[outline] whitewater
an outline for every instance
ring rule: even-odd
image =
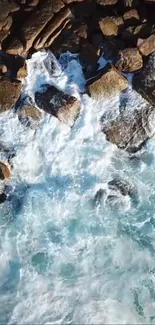
[[[53,84],[59,89],[78,98],[81,103],[81,114],[72,128],[60,122],[54,117],[45,113],[37,127],[28,127],[21,124],[15,110],[0,115],[0,133],[5,145],[16,152],[12,159],[12,176],[8,183],[10,199],[0,205],[0,323],[7,324],[155,324],[155,165],[155,138],[150,139],[142,150],[133,155],[121,150],[106,140],[105,136],[101,131],[100,120],[104,112],[119,113],[120,97],[116,96],[96,102],[85,93],[85,79],[77,55],[62,54],[58,62],[50,52],[43,51],[33,54],[31,59],[27,60],[28,76],[23,84],[22,98],[30,96],[34,102],[34,94],[45,84]],[[138,198],[134,205],[130,197],[119,194],[115,200],[108,199],[109,190],[106,184],[115,177],[119,177],[131,183],[136,189]],[[140,95],[134,92],[131,85],[125,95],[129,109],[140,107],[144,102]],[[94,199],[96,193],[101,187],[107,193],[99,204],[95,204]],[[5,154],[0,151],[0,159],[5,161]],[[100,67],[105,65],[104,59],[99,59]]]

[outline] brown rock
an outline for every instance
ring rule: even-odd
[[[65,9],[61,11],[61,12],[54,16],[54,18],[48,23],[47,27],[45,27],[43,31],[37,41],[38,42],[35,42],[33,46],[36,50],[37,49],[43,48],[46,43],[49,43],[50,46],[52,44],[51,40],[50,42],[47,42],[50,37],[50,39],[53,38],[53,40],[53,42],[57,35],[58,36],[61,32],[63,28],[64,28],[62,24],[71,14],[71,12],[69,8],[65,8]],[[56,35],[53,35],[53,37],[51,36],[55,31]],[[67,22],[68,24],[68,19]],[[56,30],[59,29],[58,31]]]
[[[18,72],[17,73],[17,78],[20,79],[24,79],[27,75],[28,74],[27,71],[26,61],[23,66],[19,68]]]
[[[24,104],[18,111],[18,118],[20,122],[26,126],[36,126],[38,125],[40,120],[42,116],[42,114],[35,106],[31,105]]]
[[[108,63],[99,73],[96,78],[90,80],[87,85],[88,89],[88,91],[91,97],[98,100],[102,99],[104,97],[108,97],[116,94],[128,88],[128,81],[125,77],[121,75],[117,69],[112,65]]]
[[[143,60],[142,56],[139,52],[137,48],[128,48],[119,52],[119,57],[115,65],[118,70],[125,72],[134,72],[142,68],[143,66]]]
[[[9,44],[9,46],[7,48],[6,53],[13,55],[21,55],[23,53],[23,49],[24,49],[23,45],[17,38],[13,38]]]
[[[9,167],[7,165],[0,161],[0,178],[1,180],[8,179],[9,179],[11,175]]]
[[[122,27],[124,23],[122,18],[120,17],[104,17],[106,18],[102,18],[99,22],[99,25],[102,32],[104,36],[117,36],[119,34],[119,30],[121,26]]]
[[[15,80],[11,80],[5,77],[0,77],[0,111],[1,113],[12,108],[18,99],[20,95],[21,89],[21,84],[19,81]]]
[[[155,34],[152,34],[151,36],[146,39],[138,39],[137,46],[142,55],[147,56],[154,52],[155,50]]]
[[[1,64],[0,63],[0,68],[1,74],[5,74],[7,71],[7,67],[5,65]]]
[[[50,86],[44,93],[39,93],[38,91],[35,95],[35,101],[38,107],[48,113],[56,117],[62,122],[72,127],[74,123],[80,112],[80,110],[81,106],[79,102],[75,97],[68,95],[57,89],[53,86]]]
[[[64,7],[64,3],[60,0],[45,0],[47,1],[43,1],[39,7],[39,9],[32,13],[32,14],[28,20],[27,19],[25,23],[23,26],[22,30],[25,42],[25,47],[23,53],[27,53],[28,51],[32,46],[36,38],[40,33],[46,25],[52,18],[55,12],[56,14],[60,9]]]

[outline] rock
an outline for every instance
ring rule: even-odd
[[[67,19],[67,22],[67,24],[69,20],[67,18],[72,15],[71,14],[71,10],[68,8],[66,8],[61,11],[61,12],[54,16],[54,17],[44,29],[40,36],[34,44],[35,45],[33,45],[35,49],[39,49],[44,47],[47,41],[51,46],[52,42],[49,41],[49,38],[53,37],[53,42],[56,37],[54,37],[53,33],[56,33],[57,37],[60,34],[63,29],[64,28],[62,24],[66,19]],[[59,30],[58,32],[57,30],[58,28]],[[57,31],[57,33],[55,32]],[[62,25],[62,28],[61,26]]]
[[[21,55],[23,53],[24,47],[20,40],[15,37],[13,38],[12,38],[6,50],[6,53],[12,55]]]
[[[23,66],[19,68],[18,72],[17,73],[17,78],[21,80],[25,78],[27,75],[28,74],[27,69],[26,62],[24,62]]]
[[[125,72],[134,72],[140,70],[143,66],[143,60],[142,56],[139,52],[137,48],[128,48],[119,52],[119,57],[115,65],[118,70]]]
[[[7,74],[10,78],[17,78],[22,79],[26,77],[27,75],[27,71],[26,62],[24,58],[20,56],[15,55],[17,56],[6,54],[4,51],[0,53],[0,64],[6,66]]]
[[[104,6],[109,6],[114,5],[119,1],[117,0],[97,0],[97,4]]]
[[[123,18],[125,22],[126,27],[127,26],[131,26],[139,24],[139,22],[140,18],[137,10],[136,9],[132,9],[124,13]]]
[[[29,18],[25,22],[22,28],[22,32],[24,41],[24,49],[22,50],[20,46],[20,53],[17,54],[26,54],[32,46],[35,40],[39,35],[40,33],[49,21],[53,18],[54,14],[64,7],[64,3],[60,0],[47,0],[42,2],[41,1],[40,5],[36,11],[32,12],[32,13]],[[12,46],[11,45],[12,50],[14,50],[16,46],[17,49],[17,39],[15,39],[14,42],[15,43],[14,47]],[[13,52],[9,52],[7,53],[12,53],[13,55]]]
[[[108,63],[103,69],[102,68],[96,78],[92,79],[87,83],[88,91],[91,97],[95,99],[99,100],[104,97],[108,97],[119,93],[124,90],[128,88],[128,81],[125,77],[121,75],[117,69],[112,65]]]
[[[53,86],[50,86],[46,91],[42,93],[36,92],[35,97],[35,101],[38,107],[48,113],[56,117],[62,122],[72,127],[74,123],[80,112],[80,104],[78,100],[75,97],[68,95],[57,89]]]
[[[152,34],[151,36],[146,39],[138,39],[137,46],[142,55],[147,56],[154,52],[155,50],[155,34]]]
[[[0,64],[0,72],[1,74],[5,74],[7,72],[7,68],[6,65]]]
[[[102,32],[104,36],[117,36],[119,34],[120,30],[124,24],[124,22],[122,18],[123,17],[104,17],[106,18],[102,18],[99,22],[99,25]]]
[[[127,196],[127,195],[131,197],[136,197],[134,196],[138,194],[137,193],[135,186],[134,186],[127,181],[118,177],[115,178],[108,182],[108,188],[112,190],[116,190],[116,191],[118,190],[123,196]]]
[[[114,38],[110,40],[104,40],[103,45],[103,57],[108,60],[115,59],[117,56],[120,50],[124,50],[125,48],[125,43],[120,39]]]
[[[149,58],[148,62],[144,67],[144,69],[140,71],[140,73],[134,76],[133,79],[133,87],[137,92],[141,94],[143,98],[147,100],[151,105],[155,105],[155,54],[152,54]]]
[[[148,139],[154,135],[155,129],[155,107],[148,105],[144,105],[141,109],[125,110],[119,114],[116,118],[112,119],[107,118],[106,114],[103,115],[101,119],[101,127],[102,131],[106,134],[106,139],[117,146],[118,148],[123,149],[131,153],[135,152],[142,148],[142,147]]]
[[[101,47],[101,44],[102,46],[104,42],[102,41],[105,41],[103,36],[102,32],[95,32],[92,34],[91,41],[92,45],[97,48]]]
[[[9,167],[7,165],[0,161],[0,178],[1,180],[8,179],[9,179],[11,175]]]
[[[32,105],[24,104],[23,107],[22,105],[18,111],[18,118],[20,122],[24,125],[29,127],[30,126],[37,126],[41,118],[42,114],[36,107]]]
[[[8,78],[4,77],[0,77],[0,111],[1,113],[12,108],[18,99],[20,95],[21,91],[21,83],[17,80],[11,80]]]

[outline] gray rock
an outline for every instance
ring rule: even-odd
[[[142,147],[147,140],[154,135],[155,129],[155,107],[149,105],[145,105],[145,106],[139,109],[129,110],[125,110],[120,113],[116,118],[108,120],[106,115],[104,114],[101,119],[101,129],[106,135],[107,140],[117,145],[119,149],[123,149],[131,153],[135,152],[142,148]]]

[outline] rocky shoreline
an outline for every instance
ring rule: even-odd
[[[144,104],[142,108],[129,109],[127,104],[120,105],[120,111],[118,115],[109,117],[105,114],[101,119],[101,130],[106,136],[107,140],[115,144],[120,148],[132,153],[140,149],[147,140],[154,135],[155,115],[155,18],[154,14],[155,6],[155,0],[24,0],[0,0],[0,114],[15,107],[20,122],[27,126],[31,125],[31,120],[38,124],[43,110],[72,127],[80,112],[80,102],[74,97],[64,93],[55,87],[50,85],[40,93],[35,93],[35,102],[30,98],[26,101],[20,100],[22,88],[22,83],[27,74],[26,59],[31,57],[36,51],[44,49],[49,50],[58,58],[64,52],[78,53],[86,81],[86,91],[93,100],[103,100],[114,95],[120,95],[128,91],[129,83],[127,74],[132,72],[133,89],[144,98]],[[6,162],[0,162],[0,178],[3,182],[11,177],[9,162],[11,152]],[[98,61],[102,56],[107,62],[106,66],[100,70]],[[0,202],[4,201],[4,191],[0,191]]]

